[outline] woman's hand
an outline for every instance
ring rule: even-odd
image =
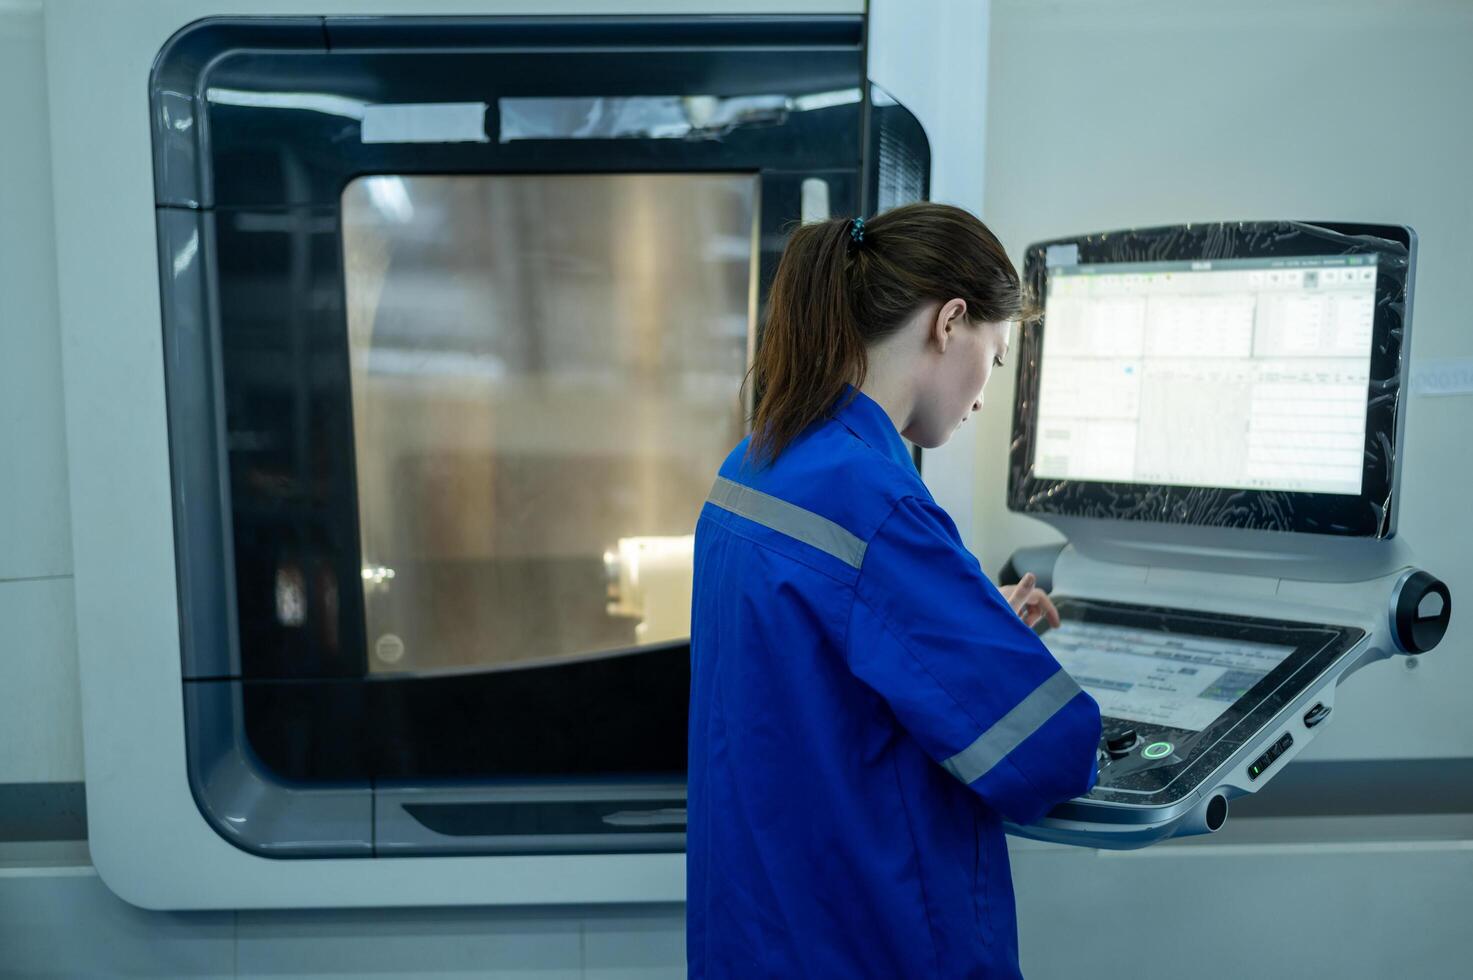
[[[1024,575],[1016,585],[999,587],[999,590],[1025,624],[1031,628],[1042,618],[1046,616],[1050,627],[1058,627],[1060,623],[1059,613],[1045,591],[1035,586],[1036,576],[1031,572]]]

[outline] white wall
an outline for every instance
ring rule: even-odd
[[[987,91],[990,0],[869,0],[868,77],[908,109],[924,126],[931,151],[930,199],[981,213],[984,201]],[[949,512],[965,541],[974,539],[972,500],[976,495],[974,455],[965,440],[953,439],[948,445],[922,453],[921,474],[938,503]]]
[[[43,45],[43,20],[40,2],[0,1],[0,783],[77,781],[82,778],[82,751],[72,592],[72,565],[52,205],[48,110]]]
[[[1068,234],[1190,221],[1278,218],[1337,219],[1410,224],[1420,235],[1411,363],[1473,354],[1473,196],[1468,175],[1473,153],[1473,4],[1451,0],[1294,0],[1242,0],[1229,4],[1199,0],[993,0],[985,218],[1016,258],[1030,242]],[[1473,613],[1473,524],[1466,489],[1473,477],[1473,456],[1467,452],[1473,396],[1405,398],[1407,421],[1399,531],[1426,568],[1448,581],[1454,597],[1453,625],[1442,646],[1410,671],[1401,660],[1376,665],[1349,681],[1339,697],[1337,722],[1308,750],[1313,758],[1473,756],[1473,725],[1466,720],[1467,691],[1473,690]],[[1016,547],[1059,540],[1044,524],[1005,511],[1005,490],[1013,373],[995,379],[976,438],[975,551],[994,574]]]

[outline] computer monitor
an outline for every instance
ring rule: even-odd
[[[1009,493],[1009,508],[1021,512],[1383,538],[1394,533],[1394,497],[1406,310],[1414,237],[1407,227],[1267,222],[1177,226],[1061,239],[1030,246],[1025,263],[1026,290],[1043,315],[1021,330]]]

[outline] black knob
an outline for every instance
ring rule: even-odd
[[[1450,592],[1446,584],[1424,571],[1415,570],[1402,581],[1392,603],[1392,630],[1397,646],[1406,653],[1416,654],[1428,651],[1438,644],[1448,628],[1451,609]]]
[[[1105,748],[1109,755],[1115,758],[1119,758],[1128,754],[1140,740],[1134,729],[1128,729],[1115,735],[1107,737],[1105,743]]]

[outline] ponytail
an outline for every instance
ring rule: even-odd
[[[864,378],[867,368],[867,346],[852,308],[850,282],[851,221],[838,219],[800,226],[793,233],[781,257],[769,297],[765,327],[753,369],[760,391],[749,452],[759,462],[772,462],[801,431],[833,405],[848,384]]]
[[[923,304],[959,297],[968,303],[968,317],[976,322],[1017,319],[1022,308],[1019,276],[998,241],[980,220],[960,208],[921,202],[892,209],[869,221],[837,219],[803,225],[794,230],[782,255],[770,291],[765,323],[751,373],[759,394],[748,453],[761,466],[772,462],[811,424],[832,411],[847,385],[862,386],[868,369],[868,348],[897,331]]]

